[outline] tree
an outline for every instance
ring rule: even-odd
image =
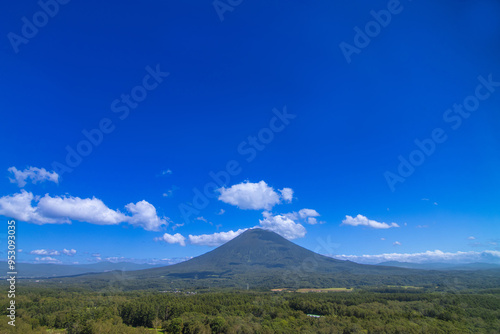
[[[158,331],[158,328],[161,326],[162,322],[158,317],[154,319],[152,323],[152,324],[156,331]]]

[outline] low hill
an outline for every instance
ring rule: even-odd
[[[496,269],[500,269],[500,264],[486,263],[466,263],[462,264],[456,263],[415,263],[392,261],[385,261],[387,262],[382,262],[376,265],[386,266],[390,266],[394,267],[415,269],[436,270],[479,270]]]
[[[116,263],[105,261],[92,264],[77,264],[73,265],[55,264],[43,264],[17,263],[16,268],[18,273],[17,278],[44,278],[79,275],[87,273],[98,273],[116,270],[125,271],[131,271],[157,267],[155,265],[145,264],[138,264],[127,262],[120,262]],[[0,266],[1,267],[7,268],[7,262],[3,262]],[[4,273],[9,272],[5,268]],[[4,278],[1,275],[0,278]]]

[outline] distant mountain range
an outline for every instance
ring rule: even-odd
[[[389,266],[403,268],[417,269],[436,270],[479,270],[496,269],[500,269],[500,264],[482,263],[468,263],[464,264],[450,263],[413,263],[393,261],[385,261],[387,262],[382,262],[376,265],[385,266]]]
[[[500,287],[500,269],[492,269],[476,271],[464,271],[450,270],[444,271],[413,269],[385,265],[367,265],[335,259],[320,255],[297,245],[273,232],[260,229],[250,229],[223,245],[207,253],[184,262],[168,266],[134,271],[114,271],[105,273],[83,275],[54,280],[58,284],[64,283],[88,286],[94,289],[116,289],[125,290],[142,289],[169,290],[181,288],[291,288],[316,288],[395,285],[410,286],[448,287],[453,289],[465,287]]]
[[[87,273],[98,273],[117,270],[124,271],[129,271],[145,269],[157,267],[157,265],[143,264],[139,264],[127,262],[121,262],[115,263],[104,261],[91,264],[70,265],[56,264],[41,264],[19,263],[15,266],[18,273],[17,277],[22,278],[44,278],[79,275]],[[2,267],[7,268],[7,262],[1,262]],[[2,271],[6,273],[7,269]]]

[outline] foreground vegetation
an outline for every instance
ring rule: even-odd
[[[409,289],[405,287],[383,287],[343,292],[339,289],[331,289],[335,292],[320,292],[300,293],[288,291],[275,292],[257,291],[222,291],[218,292],[198,291],[157,292],[147,291],[111,292],[96,292],[80,289],[61,289],[31,286],[22,288],[23,292],[16,297],[17,313],[15,330],[6,323],[6,310],[2,312],[4,320],[0,322],[0,333],[125,333],[161,333],[381,333],[500,333],[500,289],[441,292],[428,289]],[[1,295],[0,304],[3,311],[7,306],[7,296]],[[322,317],[312,317],[307,315],[314,314]]]

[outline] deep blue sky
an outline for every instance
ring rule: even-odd
[[[12,46],[12,33],[22,36],[23,16],[31,23],[41,9],[35,0],[4,3],[0,12],[1,51],[0,130],[3,153],[0,157],[0,196],[4,204],[23,190],[36,196],[67,199],[99,199],[110,209],[129,215],[126,204],[147,201],[170,224],[152,232],[130,223],[103,226],[92,222],[73,220],[72,224],[36,224],[18,219],[18,247],[23,249],[22,261],[36,261],[29,251],[75,249],[76,256],[51,256],[58,261],[84,263],[97,258],[115,257],[144,260],[196,256],[213,247],[191,244],[187,236],[232,231],[259,225],[264,209],[244,210],[216,198],[187,221],[178,208],[193,201],[193,188],[201,189],[210,181],[209,172],[224,170],[228,161],[239,161],[241,169],[225,186],[263,181],[275,190],[291,188],[294,193],[291,203],[284,201],[268,209],[275,216],[310,208],[319,212],[321,224],[311,225],[298,221],[308,232],[293,242],[321,253],[353,255],[393,253],[417,253],[439,250],[452,253],[492,251],[499,260],[500,226],[500,86],[480,89],[489,95],[455,130],[456,121],[445,121],[446,110],[475,94],[479,76],[500,83],[500,4],[496,1],[401,1],[390,22],[347,62],[339,46],[343,42],[354,45],[355,27],[362,29],[375,18],[369,12],[385,10],[392,1],[337,2],[245,1],[220,17],[210,1],[180,2],[150,1],[144,3],[130,2],[69,1],[26,43]],[[81,131],[94,129],[107,117],[115,127],[72,172],[61,173],[59,182],[28,183],[23,187],[9,181],[9,166],[21,171],[31,166],[53,172],[55,162],[65,163],[67,146],[74,148],[85,138]],[[434,129],[442,129],[446,138],[404,182],[389,186],[384,173],[398,173],[399,155],[407,159],[417,147],[413,141],[429,139]],[[171,73],[123,120],[110,108],[113,101],[142,83],[149,67]],[[269,125],[274,109],[284,110],[296,117],[249,163],[237,146]],[[359,214],[377,222],[395,223],[400,226],[384,229],[342,224],[345,217]],[[165,234],[185,236],[186,246],[153,240]],[[320,247],[328,238],[331,248]],[[194,218],[203,217],[212,224]]]

